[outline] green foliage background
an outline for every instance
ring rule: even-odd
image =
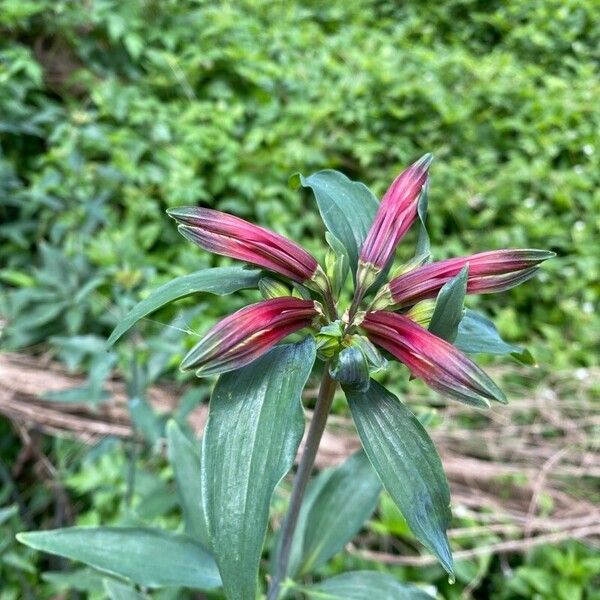
[[[436,257],[509,246],[550,248],[559,254],[536,281],[508,294],[479,301],[497,317],[503,334],[516,342],[538,336],[537,358],[552,367],[590,364],[600,324],[596,311],[599,294],[600,162],[597,141],[600,119],[597,41],[600,31],[595,1],[562,0],[499,2],[452,0],[441,3],[329,2],[124,2],[97,0],[86,4],[51,0],[3,0],[0,4],[0,202],[3,280],[10,288],[34,285],[26,276],[40,260],[39,247],[43,240],[75,262],[81,280],[102,279],[94,288],[110,299],[113,283],[136,294],[172,276],[205,266],[211,259],[180,239],[163,211],[169,206],[201,202],[258,221],[317,249],[323,232],[310,197],[288,189],[290,174],[334,167],[382,193],[398,170],[427,150],[435,153],[429,222]],[[108,331],[111,321],[91,297],[81,316],[59,326],[80,333]],[[31,326],[11,340],[13,346],[29,345],[48,333]],[[21,312],[14,301],[8,315]]]
[[[324,231],[310,194],[289,189],[289,175],[332,167],[364,182],[380,196],[397,172],[425,152],[434,152],[428,223],[436,258],[504,247],[537,247],[558,252],[536,280],[506,294],[469,300],[493,315],[506,340],[530,343],[538,362],[548,370],[592,365],[598,356],[600,322],[597,310],[600,293],[600,102],[599,54],[600,24],[597,0],[447,0],[441,2],[354,0],[272,2],[251,0],[221,3],[199,0],[132,1],[0,0],[0,314],[6,322],[1,343],[6,350],[51,346],[73,366],[94,351],[125,310],[149,290],[172,277],[226,261],[206,255],[180,238],[164,210],[173,205],[201,203],[238,214],[296,239],[319,255]],[[536,580],[545,560],[533,557],[513,590],[498,583],[496,597],[554,597],[553,573]],[[240,298],[226,297],[189,318],[197,330],[240,305]],[[161,369],[176,365],[184,344],[179,338],[167,350]],[[143,333],[162,332],[162,326],[146,321]],[[89,348],[68,353],[69,338]],[[155,318],[164,323],[176,313],[169,309]],[[98,365],[100,386],[109,364]]]

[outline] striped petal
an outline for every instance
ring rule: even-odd
[[[359,287],[362,282],[363,287],[367,287],[373,278],[371,272],[380,272],[387,264],[392,257],[399,242],[413,223],[417,215],[417,206],[420,193],[427,179],[428,169],[433,157],[428,153],[404,171],[396,178],[387,191],[380,204],[373,223],[362,246],[359,258],[359,271],[358,275]]]
[[[551,252],[531,249],[503,249],[503,250],[484,252],[469,256],[453,258],[424,265],[393,279],[381,289],[375,307],[382,307],[384,303],[392,304],[398,307],[408,306],[425,299],[435,298],[443,285],[458,274],[465,265],[469,265],[467,288],[467,293],[478,294],[504,291],[516,286],[537,274],[539,264],[555,255]]]
[[[489,407],[489,401],[507,402],[504,394],[490,378],[473,362],[453,346],[419,326],[408,317],[387,311],[368,312],[361,324],[372,342],[386,350],[398,360],[406,365],[414,376],[423,380],[428,386],[444,395],[477,407]]]
[[[182,235],[207,251],[255,264],[285,276],[299,283],[306,283],[322,279],[322,272],[316,260],[305,250],[295,243],[276,233],[229,214],[207,208],[195,207],[177,207],[166,212],[180,224],[178,228]]]
[[[211,328],[203,338],[184,358],[181,365],[182,370],[196,369],[197,376],[212,375],[225,372],[245,366],[263,354],[275,344],[290,334],[310,325],[320,312],[318,304],[311,300],[304,300],[292,297],[280,297],[247,306],[227,317]]]

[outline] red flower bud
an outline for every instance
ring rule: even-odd
[[[550,251],[528,249],[506,249],[480,253],[470,256],[453,258],[424,265],[391,280],[379,293],[379,298],[388,297],[388,303],[400,307],[414,304],[422,300],[435,297],[443,285],[458,274],[467,263],[468,271],[467,294],[488,293],[504,291],[518,285],[534,276],[538,270],[538,264],[555,255]],[[376,307],[381,305],[378,301]]]
[[[380,204],[373,223],[362,246],[359,258],[359,273],[358,280],[365,288],[372,283],[373,277],[369,275],[368,271],[380,272],[387,264],[392,257],[399,242],[408,230],[416,218],[418,200],[423,186],[427,179],[428,168],[432,160],[432,156],[427,154],[401,173],[394,181],[385,194]]]
[[[489,406],[489,400],[506,401],[504,394],[496,385],[478,366],[452,345],[434,335],[405,316],[385,311],[367,312],[361,325],[372,342],[384,349],[406,365],[414,376],[423,380],[428,386],[442,394],[476,406],[485,407]]]
[[[279,341],[294,332],[310,325],[319,313],[318,304],[311,300],[304,300],[291,297],[281,297],[249,305],[239,310],[221,321],[211,328],[203,338],[184,358],[181,365],[182,370],[197,369],[196,374],[202,376],[218,374],[242,367],[257,359]]]
[[[198,207],[176,207],[166,212],[180,224],[178,228],[183,236],[210,252],[248,262],[285,276],[299,283],[309,283],[318,279],[320,284],[322,272],[316,260],[305,250],[295,243],[276,233],[229,214],[210,209]]]

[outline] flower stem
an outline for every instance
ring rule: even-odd
[[[293,538],[306,488],[314,463],[320,442],[335,393],[336,383],[329,375],[329,363],[325,363],[324,370],[317,401],[309,428],[303,454],[299,463],[293,486],[288,512],[283,523],[275,576],[272,580],[268,595],[268,600],[277,600],[279,597],[281,585],[287,574],[288,566]]]

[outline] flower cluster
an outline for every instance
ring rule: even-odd
[[[351,308],[341,320],[338,315],[339,299],[333,298],[331,282],[314,257],[295,243],[278,234],[228,214],[206,208],[184,207],[169,210],[169,215],[179,223],[179,231],[187,238],[206,250],[262,267],[270,273],[260,290],[273,292],[268,299],[239,310],[213,327],[185,358],[182,369],[195,369],[201,376],[225,372],[248,364],[291,333],[310,327],[317,336],[319,329],[326,333],[329,360],[333,349],[337,352],[352,344],[353,337],[364,338],[407,366],[412,375],[444,395],[478,406],[488,406],[491,400],[505,402],[504,394],[477,365],[454,346],[424,328],[430,308],[423,308],[423,301],[434,299],[443,286],[467,267],[467,293],[486,293],[504,291],[529,279],[536,273],[541,262],[554,255],[550,252],[528,249],[505,249],[423,264],[422,258],[382,285],[361,311],[360,305],[393,259],[398,244],[416,219],[420,195],[427,184],[431,155],[426,155],[402,172],[393,182],[382,199],[372,225],[362,245],[356,270],[356,284]],[[293,286],[282,285],[286,281]]]

